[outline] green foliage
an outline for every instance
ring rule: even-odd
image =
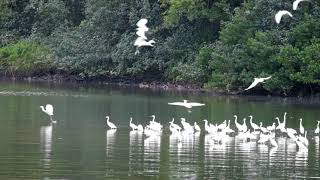
[[[0,2],[0,32],[1,66],[0,72],[16,74],[30,74],[51,69],[58,73],[67,73],[84,78],[124,78],[167,81],[178,83],[192,83],[219,90],[240,92],[251,83],[254,77],[273,76],[266,83],[260,84],[251,92],[266,91],[275,94],[293,94],[310,87],[319,87],[320,81],[319,45],[320,39],[320,3],[316,1],[300,3],[298,11],[292,11],[295,17],[284,16],[279,24],[275,23],[274,16],[278,10],[287,9],[292,9],[292,2],[281,0],[170,0],[80,0],[76,1],[70,0],[10,0]],[[139,55],[134,55],[137,49],[133,45],[136,38],[136,22],[142,18],[147,18],[149,30],[146,35],[150,39],[157,41],[154,47],[139,47]]]
[[[40,72],[43,73],[47,72],[49,69],[50,58],[50,54],[49,50],[40,44],[34,42],[24,41],[20,41],[16,43],[8,45],[4,47],[0,48],[0,67],[2,72],[13,76],[20,75],[33,75]]]

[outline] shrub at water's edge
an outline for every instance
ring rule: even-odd
[[[2,74],[6,76],[18,77],[21,76],[33,76],[40,75],[44,73],[49,72],[50,68],[52,68],[52,62],[51,55],[49,49],[42,45],[38,43],[26,40],[22,40],[17,42],[0,48],[0,69]]]

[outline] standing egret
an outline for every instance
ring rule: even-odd
[[[252,122],[253,116],[252,115],[248,116],[250,117],[250,124],[254,131],[258,130],[259,128],[260,127],[256,124]]]
[[[302,124],[302,118],[300,118],[300,127],[299,128],[300,134],[304,134],[305,130]]]
[[[138,126],[133,123],[132,122],[132,117],[130,117],[130,121],[129,125],[132,129],[133,130],[137,130],[138,128]]]
[[[182,128],[178,125],[176,124],[174,124],[174,117],[171,122],[169,122],[172,127],[179,131],[181,131]]]
[[[272,76],[268,76],[270,77],[262,78],[254,78],[254,82],[252,82],[252,84],[247,88],[244,90],[248,90],[254,87],[259,83],[261,83],[265,81],[266,80],[270,79]]]
[[[293,16],[289,11],[285,10],[282,10],[278,12],[275,16],[275,20],[277,24],[279,24],[283,15],[289,15],[290,17],[294,17]]]
[[[201,130],[200,126],[196,123],[198,122],[194,122],[194,129],[198,132],[202,131]]]
[[[108,120],[110,119],[109,116],[106,116],[107,120],[107,125],[112,129],[117,129],[117,127],[111,122]]]
[[[319,128],[320,121],[316,121],[319,123],[317,123],[317,127],[314,132],[315,134],[319,134],[320,129]]]
[[[178,102],[168,103],[169,105],[173,105],[182,106],[190,109],[191,108],[197,106],[203,106],[206,104],[203,104],[195,102],[186,102],[189,100],[183,100],[183,102]]]
[[[52,120],[52,116],[54,115],[53,112],[53,106],[51,104],[47,104],[45,109],[44,106],[40,106],[41,110],[47,114],[48,115],[49,115],[51,122],[55,123],[57,122]]]

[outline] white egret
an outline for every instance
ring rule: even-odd
[[[305,1],[309,1],[307,0],[295,0],[293,3],[293,10],[297,10],[299,3]]]
[[[274,121],[272,125],[273,126],[268,126],[267,129],[269,131],[274,131],[276,129]]]
[[[245,132],[246,132],[248,128],[247,127],[246,122],[246,118],[243,119],[242,131]]]
[[[250,117],[250,124],[254,131],[258,130],[259,128],[260,127],[256,124],[252,122],[253,116],[252,115],[248,116]]]
[[[262,122],[260,122],[260,126],[259,129],[263,132],[261,133],[266,133],[270,131],[266,130],[268,129],[262,126]]]
[[[112,129],[117,129],[117,128],[113,123],[109,121],[110,117],[108,116],[106,116],[107,120],[107,125]]]
[[[285,10],[280,10],[275,16],[275,20],[277,24],[279,24],[283,15],[289,15],[290,17],[294,17],[293,16],[289,11]]]
[[[169,122],[172,127],[179,131],[181,131],[182,128],[178,125],[176,124],[174,124],[174,117],[171,122]]]
[[[242,131],[242,125],[237,122],[237,115],[234,115],[235,119],[235,124],[238,130],[238,131]]]
[[[261,83],[265,81],[266,80],[270,79],[272,76],[268,76],[270,77],[262,78],[254,78],[254,80],[251,85],[247,88],[244,90],[248,90],[254,87],[259,83]]]
[[[145,34],[149,29],[146,25],[148,21],[149,20],[142,18],[144,19],[140,19],[136,24],[138,26],[136,34],[140,37],[146,40],[147,40],[147,36],[146,38]]]
[[[194,102],[186,102],[189,100],[183,100],[183,102],[178,102],[168,103],[169,105],[173,105],[182,106],[190,109],[191,108],[197,106],[204,106],[205,104]]]
[[[297,132],[296,130],[291,128],[287,128],[286,130],[288,134],[289,134],[289,133],[294,135],[298,133]]]
[[[279,117],[274,118],[277,119],[278,123],[278,126],[275,128],[278,129],[282,132],[286,132],[285,128],[286,122],[286,114],[287,114],[285,111],[282,124],[280,121]]]
[[[226,128],[227,127],[227,123],[225,119],[222,124],[221,122],[221,124],[216,127],[221,130],[222,130]]]
[[[227,126],[223,131],[227,133],[231,133],[236,132],[230,128],[230,122],[232,121],[228,120],[228,125]]]
[[[135,46],[140,47],[145,46],[149,46],[153,47],[155,43],[155,41],[153,40],[147,41],[141,37],[138,37],[134,43]]]
[[[299,134],[298,140],[305,144],[307,147],[309,144],[309,142],[306,136],[307,136],[307,131],[305,131],[305,133],[304,137],[300,135]]]
[[[317,121],[317,127],[314,132],[315,134],[319,134],[320,129],[319,128],[320,121]]]
[[[52,120],[52,116],[54,115],[53,112],[53,106],[51,104],[47,104],[45,109],[44,106],[40,106],[41,110],[47,114],[48,116],[49,114],[50,120],[54,123],[55,123],[57,122]]]
[[[133,130],[137,130],[138,129],[137,124],[136,126],[133,122],[132,124],[132,117],[130,117],[130,121],[129,125],[132,129]]]
[[[196,123],[198,122],[194,122],[194,129],[198,132],[202,131],[201,130],[200,126]]]
[[[304,134],[305,130],[302,124],[302,118],[300,118],[300,127],[299,128],[300,134]]]
[[[308,148],[300,141],[296,140],[295,141],[299,148],[299,151],[304,152],[308,152]]]

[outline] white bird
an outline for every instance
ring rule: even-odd
[[[138,130],[138,126],[133,123],[132,122],[132,117],[130,117],[130,124],[129,125],[132,129],[133,130]]]
[[[273,126],[267,126],[267,130],[270,131],[274,131],[276,129],[274,121],[272,125]]]
[[[286,130],[288,135],[289,133],[294,135],[298,133],[297,132],[296,130],[291,128],[287,128]]]
[[[230,128],[230,120],[228,120],[228,124],[226,128],[222,130],[226,133],[231,133],[236,132]]]
[[[146,33],[149,29],[146,25],[148,21],[149,20],[142,18],[144,19],[141,19],[135,24],[139,27],[135,30],[137,30],[136,34],[140,37],[146,40],[147,40],[147,37],[145,35],[145,31]]]
[[[168,103],[169,105],[173,105],[182,106],[190,109],[190,108],[198,106],[204,106],[205,104],[194,102],[186,102],[189,100],[183,100],[183,102],[178,102]]]
[[[259,83],[261,83],[265,81],[266,80],[270,79],[272,76],[268,76],[270,77],[262,78],[254,78],[254,80],[251,85],[247,88],[244,90],[248,90],[254,87]]]
[[[262,126],[262,122],[260,122],[260,126],[259,129],[263,132],[261,133],[266,133],[270,131],[266,130],[268,129]]]
[[[144,18],[143,18],[139,20],[136,24],[138,28],[136,29],[139,31],[143,32],[144,33],[148,31],[149,29],[146,25],[148,22],[148,20]],[[142,35],[136,34],[139,36],[141,37],[146,35],[142,34],[144,35]],[[146,37],[145,39],[147,39]]]
[[[290,17],[294,17],[293,16],[289,11],[285,10],[280,10],[275,16],[275,20],[277,24],[279,24],[283,15],[289,15]]]
[[[252,115],[248,116],[250,117],[250,124],[254,131],[258,130],[259,128],[260,127],[256,124],[252,122],[253,116]]]
[[[194,122],[194,129],[198,132],[202,131],[201,130],[201,129],[197,123],[198,122]]]
[[[300,118],[300,127],[299,128],[300,134],[304,134],[305,131],[303,126],[302,123],[302,118]]]
[[[53,106],[51,104],[47,104],[45,109],[44,106],[40,106],[41,110],[47,114],[48,116],[49,114],[50,120],[54,123],[55,123],[57,122],[52,120],[52,116],[54,115],[53,112]]]
[[[143,38],[142,37],[138,37],[134,43],[134,46],[140,47],[145,46],[149,46],[153,47],[155,43],[155,41],[153,40],[147,41]]]
[[[117,127],[111,122],[108,120],[110,119],[109,116],[106,116],[107,120],[107,125],[112,129],[117,129]]]
[[[317,127],[314,132],[315,134],[319,134],[320,129],[319,128],[320,121],[316,121],[319,123],[317,123]]]
[[[179,131],[181,131],[182,128],[178,125],[176,124],[174,124],[174,117],[171,122],[169,122],[172,127]]]
[[[299,3],[303,1],[309,1],[307,0],[297,0],[293,2],[293,10],[297,10]]]
[[[235,124],[238,130],[238,131],[242,131],[242,125],[241,124],[237,122],[237,115],[234,115],[235,119]]]
[[[247,132],[247,128],[248,130],[246,123],[246,118],[244,118],[243,121],[242,130],[243,132]]]

